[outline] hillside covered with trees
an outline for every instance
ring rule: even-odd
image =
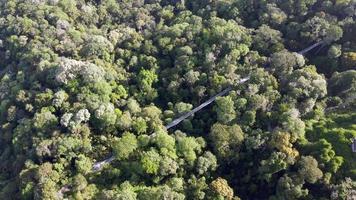
[[[341,199],[350,200],[356,198],[356,154],[351,150],[352,139],[356,137],[356,0],[351,0],[8,0],[0,2],[0,200],[60,200],[64,199],[85,200],[204,200],[264,200],[292,200],[297,199],[314,200]],[[204,108],[175,126],[165,128],[174,120],[192,110],[225,89],[229,91]]]

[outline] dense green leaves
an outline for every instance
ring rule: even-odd
[[[229,126],[220,124],[214,124],[211,129],[210,133],[210,137],[212,141],[214,147],[214,151],[220,159],[233,160],[239,157],[238,156],[238,155],[240,147],[244,138],[244,135],[241,129],[238,125]]]
[[[37,1],[9,0],[0,2],[0,199],[111,199],[151,199],[294,199],[346,199],[354,194],[356,168],[354,156],[350,146],[355,134],[355,87],[356,45],[355,2],[351,0],[269,0],[259,1],[237,0],[192,1],[152,0],[121,1],[65,0]],[[203,102],[226,88],[231,88],[230,92],[167,131],[165,125],[195,108]],[[250,77],[247,81],[239,85],[240,78]]]

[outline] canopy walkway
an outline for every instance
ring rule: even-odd
[[[298,52],[299,54],[303,55],[310,51],[311,50],[321,45],[323,45],[326,43],[324,41],[320,41],[316,43],[312,45],[311,45],[308,47]]]
[[[224,95],[228,93],[232,90],[232,87],[229,87],[210,98],[206,101],[201,104],[192,110],[169,123],[169,124],[164,127],[167,129],[169,129],[177,125],[182,121],[191,116],[195,113],[207,106],[216,100],[216,98]],[[93,164],[92,171],[95,172],[101,170],[101,169],[104,165],[112,162],[115,158],[113,155],[112,156],[102,161],[97,162]],[[241,84],[249,80],[250,77],[248,76],[244,78],[243,78],[238,81],[238,84]]]
[[[228,93],[232,90],[232,87],[229,87],[225,89],[212,97],[195,108],[189,112],[174,120],[172,122],[165,126],[166,129],[169,129],[177,125],[182,121],[187,118],[191,116],[195,113],[212,103],[212,102],[216,100],[216,98],[224,95]],[[238,82],[240,84],[245,82],[249,80],[249,76],[242,79]]]
[[[232,87],[228,87],[222,91],[207,100],[189,112],[185,114],[174,120],[165,126],[166,129],[169,129],[177,125],[184,120],[192,115],[210,104],[216,100],[216,98],[224,95],[228,93],[232,90]],[[101,170],[101,169],[104,165],[112,162],[115,158],[116,157],[112,156],[104,160],[94,163],[92,170],[94,172]],[[321,45],[325,44],[325,42],[324,41],[320,41],[298,52],[299,54],[303,55],[313,49]],[[238,81],[238,85],[244,83],[250,79],[249,75],[248,77],[243,78]]]

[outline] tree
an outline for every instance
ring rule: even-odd
[[[303,25],[304,32],[302,30],[301,35],[313,41],[322,40],[327,43],[329,44],[338,40],[342,37],[343,33],[343,32],[342,28],[337,25],[332,23],[332,21],[329,21],[325,18],[321,16],[314,16],[306,21]]]
[[[284,175],[283,177],[279,178],[277,185],[276,191],[276,195],[271,198],[276,200],[283,199],[298,199],[307,196],[309,191],[307,189],[303,189],[303,186],[304,182],[300,180],[300,178],[293,176]]]
[[[219,122],[226,124],[232,121],[236,116],[234,105],[234,103],[231,97],[227,96],[225,97],[217,97],[216,101],[216,105],[214,108],[217,114],[217,118]]]
[[[190,111],[193,107],[194,106],[188,103],[180,102],[176,104],[175,105],[175,110],[177,114],[183,114]]]
[[[352,183],[344,177],[355,178],[356,163],[350,144],[356,135],[354,123],[355,91],[355,60],[356,29],[354,0],[266,0],[262,1],[192,0],[80,1],[60,0],[0,0],[0,199],[101,199],[105,200],[122,199],[239,199],[234,193],[245,199],[318,199],[341,198],[352,195]],[[226,96],[217,98],[213,106],[208,106],[181,122],[180,126],[168,127],[169,123],[221,91],[230,91]],[[244,84],[239,80],[249,78]]]
[[[217,123],[212,126],[212,127],[209,135],[213,145],[214,151],[215,155],[216,154],[219,159],[228,160],[233,160],[237,158],[238,157],[238,153],[243,140],[244,140],[244,134],[239,126],[235,124],[236,125],[228,126]]]
[[[33,124],[35,128],[41,131],[48,130],[55,127],[56,126],[58,122],[57,117],[53,114],[47,109],[42,109],[41,112],[35,114],[34,119],[34,120]]]
[[[343,35],[343,29],[340,27],[336,25],[331,25],[326,31],[326,35],[325,39],[324,39],[326,43],[331,43],[336,41],[340,39]]]
[[[217,160],[215,156],[210,152],[208,151],[203,154],[203,155],[198,158],[196,166],[198,173],[199,174],[203,174],[209,171],[209,170],[214,171],[217,167]]]
[[[136,119],[133,125],[133,129],[139,134],[146,133],[148,126],[147,128],[147,124],[146,121],[142,118],[140,117]]]
[[[36,186],[34,195],[34,199],[41,199],[56,200],[57,198],[57,190],[56,185],[53,181],[49,180],[48,180],[41,183]]]
[[[55,70],[55,80],[60,84],[68,84],[68,83],[76,78],[80,77],[84,82],[89,83],[90,83],[98,81],[103,80],[105,73],[105,71],[100,67],[92,63],[80,61],[63,57],[61,57],[58,62],[58,66]]]
[[[271,66],[274,70],[276,74],[279,78],[285,79],[287,75],[291,74],[295,68],[296,69],[303,67],[305,63],[304,57],[296,53],[291,53],[287,51],[282,51],[277,53],[272,54],[271,59]]]
[[[106,103],[108,104],[103,104],[98,107],[95,111],[95,117],[98,121],[98,124],[100,128],[104,128],[109,127],[115,125],[117,117],[117,113],[115,112],[115,108],[113,104],[111,103]]]
[[[170,199],[174,199],[181,200],[185,199],[185,196],[182,194],[178,193],[174,191],[169,187],[165,185],[158,187],[149,187],[143,188],[140,192],[139,190],[138,198],[141,199],[145,200],[154,199],[166,199],[164,198]]]
[[[290,134],[290,141],[293,143],[299,139],[303,139],[305,135],[305,124],[300,118],[300,112],[295,108],[288,108],[288,105],[282,104],[280,108],[280,113],[278,114],[279,118],[279,122],[282,126],[283,130]]]
[[[197,158],[197,153],[199,153],[201,151],[202,147],[202,145],[198,143],[197,139],[196,139],[192,137],[180,137],[178,138],[177,139],[177,155],[184,158],[189,165],[193,165],[194,162]]]
[[[282,50],[283,50],[284,46],[283,44],[282,33],[277,30],[273,29],[268,26],[264,24],[263,23],[256,31],[256,33],[253,39],[253,46],[257,51],[262,53],[266,55],[270,54],[273,52],[278,52]]]
[[[341,62],[342,60],[342,65],[347,69],[351,69],[356,66],[356,52],[346,52],[344,53],[343,53]]]
[[[308,113],[313,108],[315,104],[315,100],[323,97],[327,94],[326,81],[324,77],[316,72],[316,68],[313,66],[309,66],[302,69],[296,70],[289,76],[287,85],[286,86],[286,91],[291,97],[300,101],[304,101],[304,103],[309,103],[309,105],[303,104],[301,105],[305,108],[300,110],[302,115]]]
[[[110,60],[110,54],[114,49],[114,47],[109,40],[101,35],[95,35],[90,37],[89,37],[84,44],[85,44],[81,50],[81,54],[86,57],[98,56],[106,60]]]
[[[284,10],[286,10],[287,14],[301,16],[308,14],[308,10],[312,8],[312,6],[318,1],[314,0],[303,0],[299,1],[293,0],[288,0],[279,3],[280,7]]]
[[[127,132],[125,132],[119,140],[115,141],[114,146],[114,153],[117,159],[120,160],[124,160],[128,158],[138,147],[138,143],[135,135],[131,133]]]
[[[160,109],[153,105],[149,105],[151,106],[148,106],[144,108],[143,109],[142,116],[146,118],[146,119],[152,121],[150,122],[160,123],[161,121],[160,119],[162,112]]]
[[[299,169],[298,170],[298,174],[302,177],[308,182],[310,183],[314,183],[322,177],[323,175],[322,171],[318,168],[318,163],[313,157],[309,156],[302,156],[300,160],[298,162]]]
[[[130,111],[130,113],[135,114],[141,112],[141,109],[139,104],[135,99],[131,98],[129,98],[127,102],[127,106]]]
[[[356,70],[347,70],[349,71],[341,72],[342,73],[335,72],[331,78],[329,80],[329,84],[328,89],[331,94],[335,96],[343,96],[343,95],[353,91],[354,89],[354,82],[356,79]]]
[[[271,24],[272,26],[276,26],[280,25],[286,21],[287,17],[287,16],[284,11],[279,8],[276,4],[272,3],[267,3],[262,14],[259,17],[260,23],[267,24]]]
[[[176,151],[176,143],[175,138],[170,135],[165,131],[157,131],[156,135],[155,136],[152,140],[152,141],[157,147],[161,154],[168,156],[174,159],[177,158]]]
[[[54,95],[54,97],[52,103],[55,107],[60,108],[63,104],[68,98],[69,97],[67,93],[63,90],[61,90],[57,91]]]
[[[333,174],[333,176],[342,177],[354,177],[355,175],[353,170],[355,165],[352,163],[355,163],[354,159],[352,159],[352,150],[350,146],[352,139],[356,134],[352,129],[351,125],[353,120],[354,115],[345,113],[346,114],[337,114],[328,114],[316,121],[310,121],[307,130],[306,135],[308,140],[315,144],[309,144],[305,149],[306,150],[306,155],[310,154],[311,155],[318,159],[319,164],[324,173],[326,171]],[[338,171],[337,169],[341,164],[341,167]],[[315,151],[315,153],[309,152],[311,151]],[[333,170],[337,170],[336,172],[332,172]]]
[[[103,190],[99,196],[100,198],[105,200],[114,199],[118,199],[122,200],[126,199],[129,200],[133,200],[137,199],[137,194],[134,190],[134,187],[130,184],[131,183],[127,181],[123,183],[122,183],[118,189],[114,190]]]
[[[275,132],[277,133],[273,133],[270,143],[271,146],[277,149],[281,152],[285,154],[286,158],[285,162],[286,161],[289,164],[294,164],[295,159],[299,154],[299,152],[295,149],[294,149],[292,144],[291,142],[291,138],[289,133],[279,132]]]
[[[92,168],[92,163],[91,159],[82,154],[80,154],[75,162],[76,168],[78,172],[78,173],[85,174],[89,174],[87,173],[91,172]]]
[[[331,58],[336,58],[340,57],[342,53],[341,49],[341,45],[333,45],[329,48],[328,52],[328,56]]]
[[[313,156],[318,162],[320,166],[324,166],[328,171],[335,173],[337,172],[344,162],[343,157],[339,156],[336,156],[336,154],[331,143],[324,139],[320,139],[314,143],[306,144],[304,147],[303,151],[309,155]]]
[[[261,161],[261,165],[258,170],[261,175],[261,178],[266,180],[271,183],[273,174],[274,174],[278,172],[287,168],[289,164],[287,162],[287,156],[285,153],[281,152],[272,152],[272,153],[269,158]]]
[[[199,71],[189,70],[184,76],[186,82],[187,82],[192,85],[192,84],[196,83],[199,79],[200,73]]]
[[[73,179],[73,186],[72,186],[75,192],[76,191],[81,191],[85,189],[88,185],[88,183],[86,179],[83,175],[80,174],[76,175]]]
[[[144,173],[155,175],[157,175],[159,171],[161,159],[162,159],[160,155],[153,149],[149,151],[143,153],[140,163],[141,161],[141,166]]]
[[[216,194],[225,198],[229,200],[233,198],[234,195],[233,190],[228,184],[226,180],[220,177],[218,177],[218,178],[211,182],[210,187]]]
[[[153,72],[155,71],[151,71],[143,69],[144,70],[141,70],[138,76],[138,81],[141,87],[141,89],[146,90],[150,89],[153,83],[157,81],[157,75]]]
[[[175,160],[171,158],[166,156],[165,158],[164,156],[160,162],[160,166],[159,173],[161,176],[167,176],[177,174],[177,170],[179,169],[179,164]]]
[[[60,177],[58,173],[53,169],[53,165],[47,162],[43,164],[37,169],[36,178],[38,182],[35,188],[34,189],[34,199],[51,199],[55,200],[57,197],[57,187],[56,182],[58,182]]]
[[[341,183],[337,185],[333,185],[332,190],[331,199],[339,199],[339,198],[343,199],[347,199],[348,200],[353,198],[351,197],[355,194],[356,190],[355,192],[356,183],[350,178],[345,178]]]
[[[133,122],[130,112],[125,111],[125,112],[122,113],[118,119],[116,123],[118,128],[122,130],[129,130],[129,129],[132,125],[132,120]]]
[[[193,176],[189,178],[187,186],[187,192],[188,196],[195,197],[193,198],[200,199],[204,199],[206,194],[206,190],[208,187],[208,183],[207,185],[205,177],[197,178],[197,177],[193,175]]]

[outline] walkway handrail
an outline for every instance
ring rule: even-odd
[[[303,55],[316,47],[320,45],[324,44],[324,41],[320,41],[316,43],[298,52],[299,54]]]
[[[224,95],[231,91],[232,89],[233,88],[229,87],[225,89],[212,97],[195,108],[187,113],[176,119],[172,121],[172,122],[165,126],[166,130],[167,129],[171,128],[177,125],[182,121],[191,116],[195,113],[212,103],[212,102],[216,100],[216,98]],[[250,77],[246,77],[242,79],[238,82],[240,84],[245,82],[250,79],[248,78]]]

